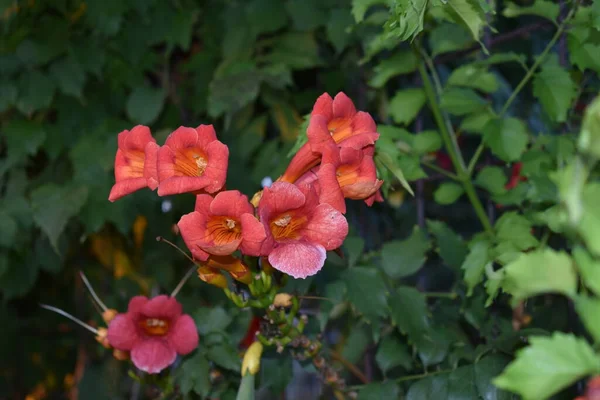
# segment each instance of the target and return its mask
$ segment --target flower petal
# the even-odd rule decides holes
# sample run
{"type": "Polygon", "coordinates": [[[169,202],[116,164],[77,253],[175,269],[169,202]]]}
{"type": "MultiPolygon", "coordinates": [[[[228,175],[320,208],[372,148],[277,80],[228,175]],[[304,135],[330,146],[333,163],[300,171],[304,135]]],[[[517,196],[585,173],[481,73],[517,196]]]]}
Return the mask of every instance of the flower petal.
{"type": "Polygon", "coordinates": [[[145,372],[152,374],[158,373],[173,363],[177,357],[177,353],[167,340],[156,338],[150,338],[139,342],[134,346],[131,352],[131,359],[134,365],[139,369],[145,372]]]}
{"type": "Polygon", "coordinates": [[[180,126],[180,127],[171,133],[167,138],[163,147],[167,147],[173,150],[179,150],[187,148],[195,147],[198,141],[198,132],[193,128],[180,126]]]}
{"type": "Polygon", "coordinates": [[[240,249],[244,255],[257,256],[261,255],[261,248],[266,236],[264,225],[250,213],[246,213],[241,215],[240,219],[242,227],[242,241],[240,249]]]}
{"type": "Polygon", "coordinates": [[[321,155],[312,151],[309,143],[305,143],[298,151],[291,160],[282,176],[277,180],[283,182],[293,183],[306,172],[317,165],[321,155]]]}
{"type": "Polygon", "coordinates": [[[159,295],[151,299],[143,306],[142,313],[145,316],[155,318],[168,318],[175,321],[182,313],[182,306],[175,298],[165,295],[159,295]]]}
{"type": "Polygon", "coordinates": [[[193,257],[198,260],[205,261],[210,255],[199,247],[206,244],[206,226],[207,216],[198,211],[193,212],[189,213],[182,216],[177,224],[185,244],[192,253],[193,257]]]}
{"type": "Polygon", "coordinates": [[[328,250],[332,250],[341,246],[348,233],[348,224],[346,218],[337,210],[329,204],[320,204],[315,209],[310,220],[304,230],[304,237],[307,241],[320,244],[328,250]]]}
{"type": "Polygon", "coordinates": [[[159,182],[158,177],[157,160],[158,162],[158,153],[160,146],[153,142],[148,142],[145,148],[145,157],[143,173],[145,178],[147,182],[147,186],[152,190],[155,190],[158,186],[159,182]]]}
{"type": "Polygon", "coordinates": [[[370,114],[366,112],[360,111],[353,116],[352,121],[352,125],[354,134],[369,133],[377,133],[377,128],[375,122],[370,114]]]}
{"type": "Polygon", "coordinates": [[[119,148],[126,150],[134,150],[143,151],[147,143],[152,142],[156,143],[156,140],[152,136],[149,127],[141,125],[137,125],[129,131],[124,131],[119,134],[119,148]],[[124,137],[121,141],[121,134],[124,137]]]}
{"type": "Polygon", "coordinates": [[[341,190],[336,175],[336,167],[332,164],[329,163],[320,165],[318,174],[320,192],[319,195],[319,199],[320,203],[325,203],[330,205],[343,214],[346,212],[346,206],[344,198],[344,195],[341,190]]]}
{"type": "Polygon", "coordinates": [[[209,195],[205,194],[201,194],[196,196],[196,200],[194,210],[204,215],[208,216],[210,212],[210,206],[213,199],[214,198],[209,195]]]}
{"type": "Polygon", "coordinates": [[[365,200],[365,202],[368,206],[372,206],[374,203],[375,202],[383,202],[384,200],[380,190],[378,190],[378,191],[365,200]]]}
{"type": "Polygon", "coordinates": [[[216,133],[214,128],[212,124],[210,125],[205,125],[201,124],[195,129],[197,133],[197,146],[202,148],[206,148],[210,143],[217,140],[216,133]]]}
{"type": "Polygon", "coordinates": [[[135,323],[129,314],[117,314],[113,320],[109,323],[107,336],[109,344],[116,349],[126,351],[130,351],[140,339],[135,323]]]}
{"type": "Polygon", "coordinates": [[[196,325],[193,319],[188,315],[181,315],[174,324],[169,333],[169,341],[178,354],[183,355],[190,353],[198,346],[199,338],[196,325]]]}
{"type": "MultiPolygon", "coordinates": [[[[183,193],[192,192],[196,192],[206,188],[213,183],[211,181],[207,176],[203,175],[203,176],[194,177],[188,176],[174,176],[160,181],[157,192],[159,196],[163,196],[183,193]]],[[[160,175],[160,168],[159,173],[160,175]]]]}
{"type": "Polygon", "coordinates": [[[111,189],[108,199],[109,201],[113,202],[125,196],[143,188],[147,187],[147,182],[145,178],[141,177],[138,178],[126,179],[115,183],[111,189]]]}
{"type": "Polygon", "coordinates": [[[128,306],[128,313],[132,313],[135,314],[137,313],[141,313],[145,305],[148,303],[149,299],[145,296],[134,296],[134,297],[130,299],[128,306]]]}
{"type": "Polygon", "coordinates": [[[210,205],[210,211],[212,215],[227,216],[239,218],[244,214],[248,213],[252,214],[254,210],[251,204],[249,203],[248,198],[237,190],[227,190],[219,193],[215,196],[210,205]]]}
{"type": "Polygon", "coordinates": [[[333,118],[345,118],[354,116],[356,113],[356,109],[351,99],[343,92],[339,92],[335,97],[333,101],[333,118]]]}
{"type": "Polygon", "coordinates": [[[299,208],[305,203],[306,199],[304,195],[296,185],[285,182],[275,182],[269,187],[264,189],[262,197],[259,206],[259,212],[261,215],[261,220],[263,220],[263,214],[270,215],[276,215],[288,210],[299,208]]]}
{"type": "Polygon", "coordinates": [[[318,244],[314,244],[301,242],[288,242],[277,247],[272,250],[268,257],[268,261],[274,268],[295,278],[305,278],[315,274],[323,267],[326,256],[326,252],[324,247],[318,244]]]}
{"type": "Polygon", "coordinates": [[[219,190],[224,186],[227,174],[229,151],[228,147],[219,141],[215,140],[209,144],[206,148],[208,163],[202,176],[207,178],[209,183],[204,188],[208,193],[213,193],[219,190]]]}
{"type": "Polygon", "coordinates": [[[311,113],[311,117],[317,115],[322,115],[327,121],[333,118],[333,100],[328,93],[323,93],[316,101],[314,105],[311,113]]]}

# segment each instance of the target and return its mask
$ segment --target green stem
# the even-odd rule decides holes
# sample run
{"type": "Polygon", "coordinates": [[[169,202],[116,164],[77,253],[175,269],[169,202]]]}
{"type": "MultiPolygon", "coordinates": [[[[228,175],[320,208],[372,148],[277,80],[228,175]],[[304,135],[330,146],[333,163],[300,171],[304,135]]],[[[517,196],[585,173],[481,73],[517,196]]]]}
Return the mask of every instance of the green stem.
{"type": "Polygon", "coordinates": [[[422,160],[421,163],[422,164],[427,167],[451,179],[458,181],[460,181],[459,177],[455,174],[445,170],[445,169],[441,168],[434,164],[427,161],[422,160]]]}
{"type": "Polygon", "coordinates": [[[443,298],[454,299],[458,297],[457,293],[451,292],[421,292],[425,297],[432,298],[443,298]]]}
{"type": "MultiPolygon", "coordinates": [[[[567,23],[568,23],[575,13],[577,6],[574,6],[559,26],[555,34],[543,51],[537,58],[533,65],[528,69],[526,74],[513,91],[503,106],[497,118],[502,118],[505,114],[520,92],[532,77],[537,69],[545,60],[548,54],[559,39],[564,31],[567,23]]],[[[474,167],[482,153],[484,148],[484,144],[482,140],[473,157],[469,163],[470,168],[468,169],[472,172],[474,167]]]]}
{"type": "Polygon", "coordinates": [[[469,174],[463,160],[455,139],[449,130],[439,105],[434,87],[423,63],[419,63],[418,68],[423,82],[425,93],[435,120],[439,128],[444,144],[455,169],[457,172],[457,178],[462,184],[466,194],[473,207],[474,210],[484,229],[489,235],[493,235],[493,229],[482,204],[477,195],[469,174]]]}

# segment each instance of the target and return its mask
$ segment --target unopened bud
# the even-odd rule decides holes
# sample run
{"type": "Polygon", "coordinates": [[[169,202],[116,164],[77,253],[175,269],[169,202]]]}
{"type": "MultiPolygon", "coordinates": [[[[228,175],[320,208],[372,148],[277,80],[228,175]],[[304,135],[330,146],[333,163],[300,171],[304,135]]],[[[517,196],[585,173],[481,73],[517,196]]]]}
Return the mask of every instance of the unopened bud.
{"type": "Polygon", "coordinates": [[[274,299],[273,304],[275,307],[284,307],[286,308],[291,306],[292,304],[291,299],[292,301],[292,295],[291,295],[287,293],[280,293],[276,295],[274,299]]]}
{"type": "Polygon", "coordinates": [[[121,350],[115,349],[114,348],[113,353],[114,358],[120,361],[124,361],[129,360],[130,356],[130,352],[121,350]]]}
{"type": "Polygon", "coordinates": [[[108,349],[111,347],[108,340],[107,335],[108,332],[106,328],[98,328],[97,330],[98,334],[95,338],[97,342],[101,344],[102,346],[108,349]]]}
{"type": "Polygon", "coordinates": [[[262,197],[263,193],[262,189],[261,191],[255,193],[252,198],[250,202],[254,207],[258,207],[258,205],[262,197]]]}
{"type": "Polygon", "coordinates": [[[224,289],[227,288],[227,281],[225,277],[221,274],[219,270],[207,266],[203,266],[198,268],[197,273],[198,271],[199,278],[205,282],[217,287],[224,289]]]}
{"type": "Polygon", "coordinates": [[[105,323],[108,324],[115,318],[118,313],[118,311],[114,309],[107,309],[102,313],[102,317],[105,323]]]}
{"type": "Polygon", "coordinates": [[[245,376],[248,371],[251,375],[255,375],[259,372],[260,366],[260,361],[263,349],[263,345],[258,341],[256,341],[250,345],[244,356],[242,363],[242,376],[245,376]]]}

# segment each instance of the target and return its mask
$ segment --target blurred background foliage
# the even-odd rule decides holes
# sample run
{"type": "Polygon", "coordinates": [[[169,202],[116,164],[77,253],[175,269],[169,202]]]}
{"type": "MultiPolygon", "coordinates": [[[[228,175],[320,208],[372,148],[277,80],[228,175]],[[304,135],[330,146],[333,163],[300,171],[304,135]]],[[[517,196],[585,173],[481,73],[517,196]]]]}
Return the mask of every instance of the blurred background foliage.
{"type": "MultiPolygon", "coordinates": [[[[347,215],[352,228],[343,259],[333,254],[318,277],[288,283],[288,291],[323,295],[334,302],[311,300],[303,302],[313,332],[322,332],[343,366],[356,364],[364,376],[342,372],[349,382],[362,383],[435,369],[455,372],[408,386],[391,380],[362,389],[360,398],[398,398],[401,392],[420,400],[438,383],[453,398],[512,398],[488,382],[501,371],[522,341],[513,326],[523,323],[504,298],[485,309],[486,295],[477,275],[465,284],[460,269],[469,250],[464,239],[483,229],[459,186],[446,180],[447,159],[417,68],[421,61],[411,48],[411,42],[427,50],[445,88],[440,105],[450,115],[464,154],[474,154],[483,136],[486,145],[475,182],[492,223],[505,209],[533,213],[556,200],[556,190],[546,175],[574,153],[573,142],[566,133],[577,133],[584,107],[598,90],[600,42],[598,2],[583,2],[569,33],[562,34],[531,90],[523,91],[506,111],[512,117],[493,127],[503,139],[494,141],[484,128],[506,101],[574,4],[566,1],[416,1],[424,7],[406,7],[407,1],[351,0],[0,0],[0,312],[0,398],[75,398],[154,398],[153,388],[137,386],[124,365],[109,357],[87,332],[38,306],[49,302],[97,326],[102,322],[77,274],[84,270],[105,303],[122,311],[132,295],[170,293],[190,265],[176,251],[155,240],[158,235],[179,242],[174,224],[193,208],[194,196],[158,197],[146,191],[109,203],[117,133],[138,124],[149,125],[160,144],[176,127],[214,124],[219,138],[231,148],[227,185],[252,197],[265,177],[276,179],[305,137],[306,117],[319,94],[343,91],[380,124],[379,161],[383,163],[386,201],[371,208],[352,202],[347,215]],[[525,181],[518,180],[507,190],[515,161],[523,160],[525,181]],[[398,180],[401,172],[411,182],[416,196],[411,198],[398,180]]],[[[253,312],[231,307],[221,292],[192,278],[178,298],[197,321],[203,349],[177,367],[179,390],[192,398],[234,398],[239,380],[238,344],[245,334],[253,312]]],[[[259,393],[266,398],[312,399],[323,390],[312,368],[272,352],[263,359],[259,393]]],[[[528,304],[532,330],[571,330],[580,325],[564,298],[549,297],[528,304]]],[[[546,231],[528,233],[534,223],[511,215],[502,246],[521,252],[523,236],[535,244],[546,231]],[[524,235],[515,240],[513,226],[524,235]]]]}

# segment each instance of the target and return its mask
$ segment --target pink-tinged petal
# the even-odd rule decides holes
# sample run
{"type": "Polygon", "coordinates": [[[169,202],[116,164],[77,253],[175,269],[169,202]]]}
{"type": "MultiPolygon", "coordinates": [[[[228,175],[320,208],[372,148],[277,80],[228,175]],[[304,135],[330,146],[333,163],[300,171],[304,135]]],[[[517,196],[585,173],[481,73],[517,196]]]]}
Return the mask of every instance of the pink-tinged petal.
{"type": "Polygon", "coordinates": [[[147,183],[147,185],[151,190],[155,190],[158,186],[159,182],[158,177],[158,169],[157,165],[158,161],[158,153],[160,146],[153,142],[148,142],[145,148],[145,157],[143,173],[147,183]]]}
{"type": "Polygon", "coordinates": [[[169,340],[172,346],[178,354],[185,355],[193,351],[198,346],[199,338],[196,325],[193,319],[188,315],[181,315],[170,329],[169,336],[169,340]]]}
{"type": "Polygon", "coordinates": [[[307,185],[314,184],[317,180],[318,176],[317,175],[318,167],[316,167],[308,171],[301,176],[295,183],[297,185],[307,185]]]}
{"type": "Polygon", "coordinates": [[[183,215],[177,225],[180,231],[182,237],[186,245],[191,252],[194,258],[198,260],[205,261],[209,258],[209,254],[200,248],[199,245],[205,245],[206,216],[197,211],[193,212],[185,215],[183,215]]]}
{"type": "Polygon", "coordinates": [[[227,174],[229,151],[228,147],[219,141],[212,141],[206,148],[208,163],[204,171],[203,176],[209,180],[209,184],[204,188],[207,192],[212,193],[220,190],[224,186],[227,174]]]}
{"type": "Polygon", "coordinates": [[[363,133],[352,136],[342,141],[338,144],[341,148],[346,147],[356,149],[363,149],[368,147],[372,147],[378,138],[380,134],[373,132],[371,133],[363,133]]]}
{"type": "Polygon", "coordinates": [[[383,181],[375,179],[376,180],[366,180],[360,179],[353,184],[345,186],[342,189],[343,195],[347,198],[355,200],[364,200],[369,198],[373,195],[379,190],[383,183],[383,181]]]}
{"type": "Polygon", "coordinates": [[[196,196],[196,199],[195,206],[194,210],[204,215],[209,216],[211,203],[213,201],[213,197],[209,195],[205,194],[201,194],[196,196]]]}
{"type": "Polygon", "coordinates": [[[211,242],[204,246],[203,245],[201,249],[212,255],[222,256],[226,256],[231,254],[237,250],[240,245],[242,241],[241,237],[238,239],[232,239],[228,242],[224,242],[217,244],[211,241],[211,242]]]}
{"type": "Polygon", "coordinates": [[[238,191],[236,190],[229,190],[218,193],[210,205],[210,210],[211,214],[221,216],[229,216],[238,218],[242,215],[248,213],[252,214],[254,210],[247,197],[238,191]]]}
{"type": "Polygon", "coordinates": [[[159,181],[159,183],[176,175],[176,171],[175,162],[176,155],[174,151],[168,146],[164,145],[158,149],[157,156],[157,170],[159,181]]]}
{"type": "Polygon", "coordinates": [[[333,100],[328,93],[323,93],[316,101],[314,105],[311,113],[311,117],[317,115],[322,115],[328,121],[333,118],[333,100]]]}
{"type": "Polygon", "coordinates": [[[328,250],[332,250],[341,246],[348,233],[348,224],[346,218],[337,210],[328,204],[319,204],[315,209],[309,222],[303,231],[304,239],[310,242],[319,244],[323,246],[328,250]]]}
{"type": "Polygon", "coordinates": [[[143,188],[147,187],[147,183],[145,178],[139,177],[140,178],[126,179],[115,183],[111,189],[108,199],[109,201],[113,202],[125,196],[143,188]]]}
{"type": "Polygon", "coordinates": [[[307,130],[307,137],[312,150],[314,152],[321,146],[324,144],[333,143],[335,144],[327,126],[327,120],[321,115],[315,115],[310,118],[309,124],[307,130]]]}
{"type": "Polygon", "coordinates": [[[158,373],[173,363],[177,357],[177,353],[167,340],[160,338],[149,338],[137,343],[133,348],[131,352],[131,359],[134,365],[139,369],[145,372],[152,374],[158,373]]]}
{"type": "Polygon", "coordinates": [[[109,344],[114,348],[125,351],[130,351],[140,339],[136,325],[132,318],[127,314],[119,314],[109,323],[107,336],[109,344]]]}
{"type": "Polygon", "coordinates": [[[319,203],[319,196],[317,190],[318,185],[310,184],[312,185],[296,185],[305,197],[305,201],[299,214],[307,214],[313,211],[313,210],[319,203]]]}
{"type": "Polygon", "coordinates": [[[283,212],[301,207],[306,201],[305,195],[302,192],[296,185],[285,182],[275,182],[269,187],[264,189],[262,197],[259,206],[259,210],[268,211],[268,215],[276,215],[283,212]]]}
{"type": "Polygon", "coordinates": [[[299,242],[290,242],[281,245],[273,249],[268,257],[268,261],[274,268],[291,276],[297,279],[302,277],[302,279],[315,274],[323,267],[326,256],[326,252],[324,247],[318,244],[314,244],[299,242]]]}
{"type": "Polygon", "coordinates": [[[159,295],[149,300],[143,307],[142,314],[148,317],[159,318],[169,318],[173,320],[179,317],[182,312],[182,306],[175,298],[165,295],[159,295]]]}
{"type": "MultiPolygon", "coordinates": [[[[186,176],[173,176],[167,179],[160,181],[157,192],[159,196],[163,196],[183,193],[192,192],[196,192],[206,188],[212,184],[211,180],[204,175],[196,177],[186,176]]],[[[160,168],[159,173],[160,175],[160,168]]]]}
{"type": "Polygon", "coordinates": [[[370,114],[366,112],[360,111],[352,118],[352,125],[354,134],[369,133],[377,133],[377,128],[375,122],[370,114]]]}
{"type": "Polygon", "coordinates": [[[381,191],[377,191],[377,192],[369,197],[370,198],[365,199],[365,202],[369,207],[373,205],[375,201],[376,202],[382,202],[384,201],[381,191]]]}
{"type": "Polygon", "coordinates": [[[206,148],[210,143],[217,140],[216,133],[214,129],[213,125],[199,125],[196,129],[198,136],[197,145],[202,148],[206,148]]]}
{"type": "Polygon", "coordinates": [[[332,164],[321,164],[318,172],[320,193],[319,194],[319,199],[320,203],[325,203],[330,205],[343,214],[346,212],[346,206],[343,193],[340,188],[336,175],[336,167],[332,164]]]}
{"type": "MultiPolygon", "coordinates": [[[[357,164],[357,165],[363,161],[365,157],[364,156],[362,150],[358,150],[350,147],[345,147],[340,149],[339,153],[340,159],[340,164],[357,164]]],[[[370,159],[372,163],[373,162],[371,157],[370,159]]]]}
{"type": "Polygon", "coordinates": [[[301,176],[319,163],[320,155],[312,151],[309,143],[306,143],[299,149],[290,162],[283,175],[277,180],[282,182],[295,183],[301,176]]]}
{"type": "Polygon", "coordinates": [[[333,101],[333,118],[346,118],[354,116],[356,113],[356,109],[351,99],[343,92],[339,92],[335,97],[333,101]]]}
{"type": "Polygon", "coordinates": [[[149,301],[149,299],[145,296],[133,296],[135,297],[131,298],[128,304],[128,313],[132,314],[136,314],[141,313],[144,307],[149,301]]]}
{"type": "Polygon", "coordinates": [[[151,142],[156,143],[155,139],[152,137],[150,129],[146,126],[141,125],[137,125],[129,131],[129,133],[125,135],[124,149],[139,150],[143,151],[147,143],[151,142]]]}
{"type": "Polygon", "coordinates": [[[266,233],[263,224],[250,213],[241,214],[240,220],[242,227],[242,241],[240,249],[244,255],[257,256],[261,255],[261,249],[266,237],[266,233]]]}
{"type": "Polygon", "coordinates": [[[198,132],[193,128],[185,127],[181,126],[170,134],[167,138],[163,147],[167,147],[173,150],[178,150],[188,148],[195,147],[198,141],[198,132]]]}

